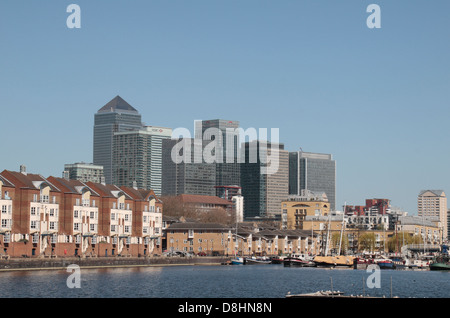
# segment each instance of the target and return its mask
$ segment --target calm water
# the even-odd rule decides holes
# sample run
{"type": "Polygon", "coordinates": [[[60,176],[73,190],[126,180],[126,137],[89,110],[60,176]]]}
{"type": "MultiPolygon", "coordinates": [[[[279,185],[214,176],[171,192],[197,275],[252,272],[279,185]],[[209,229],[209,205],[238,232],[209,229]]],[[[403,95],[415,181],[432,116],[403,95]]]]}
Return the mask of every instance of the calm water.
{"type": "Polygon", "coordinates": [[[363,270],[283,267],[283,265],[243,265],[239,266],[187,266],[98,269],[80,269],[81,284],[80,288],[68,288],[66,282],[71,273],[64,271],[0,272],[0,298],[19,297],[39,298],[43,297],[64,298],[125,298],[129,297],[138,298],[284,298],[287,292],[296,293],[314,292],[318,290],[330,290],[333,283],[333,289],[343,291],[347,294],[361,294],[391,297],[391,279],[393,296],[403,297],[434,298],[450,298],[450,272],[430,271],[418,271],[384,270],[380,272],[380,288],[369,289],[366,282],[371,274],[363,270]]]}

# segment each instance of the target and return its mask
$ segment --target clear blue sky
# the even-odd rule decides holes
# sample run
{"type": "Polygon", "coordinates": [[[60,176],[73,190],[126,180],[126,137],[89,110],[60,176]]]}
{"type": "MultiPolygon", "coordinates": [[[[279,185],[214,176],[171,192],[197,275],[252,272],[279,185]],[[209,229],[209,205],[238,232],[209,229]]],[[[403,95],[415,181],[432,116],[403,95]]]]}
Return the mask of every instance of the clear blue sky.
{"type": "Polygon", "coordinates": [[[337,208],[346,203],[360,206],[368,198],[387,198],[411,214],[417,214],[416,201],[420,190],[429,188],[450,191],[448,130],[450,86],[450,1],[285,0],[194,0],[188,1],[114,0],[56,0],[34,1],[1,0],[0,5],[0,74],[1,144],[0,169],[18,170],[20,164],[25,164],[30,172],[60,176],[65,164],[82,161],[91,162],[94,113],[116,95],[120,95],[141,112],[145,124],[193,129],[193,120],[221,118],[240,121],[242,128],[279,128],[281,141],[287,150],[332,153],[337,163],[337,208]],[[68,29],[66,7],[72,2],[81,6],[81,29],[68,29]],[[381,29],[368,29],[366,6],[376,2],[381,8],[381,29]]]}

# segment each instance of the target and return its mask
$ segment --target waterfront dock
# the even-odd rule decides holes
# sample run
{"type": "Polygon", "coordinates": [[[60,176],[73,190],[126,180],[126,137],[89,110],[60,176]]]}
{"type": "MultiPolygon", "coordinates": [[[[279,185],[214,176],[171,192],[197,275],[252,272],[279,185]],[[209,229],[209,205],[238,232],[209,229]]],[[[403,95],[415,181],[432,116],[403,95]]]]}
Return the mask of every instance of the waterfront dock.
{"type": "Polygon", "coordinates": [[[0,271],[27,270],[38,270],[65,269],[70,265],[74,264],[80,266],[80,268],[102,268],[125,267],[165,266],[198,265],[217,265],[228,264],[231,258],[217,256],[213,257],[205,256],[197,257],[117,257],[85,258],[72,257],[62,258],[13,258],[0,260],[0,271]]]}

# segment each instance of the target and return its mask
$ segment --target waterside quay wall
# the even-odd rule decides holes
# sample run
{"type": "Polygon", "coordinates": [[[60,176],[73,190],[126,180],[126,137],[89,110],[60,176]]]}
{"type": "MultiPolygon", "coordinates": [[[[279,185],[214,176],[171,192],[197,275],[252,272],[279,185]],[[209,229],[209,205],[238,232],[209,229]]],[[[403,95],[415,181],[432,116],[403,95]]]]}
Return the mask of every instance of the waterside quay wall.
{"type": "Polygon", "coordinates": [[[97,268],[120,267],[156,266],[194,265],[214,265],[229,264],[231,258],[223,257],[114,257],[88,258],[66,257],[68,258],[37,258],[31,259],[23,258],[13,258],[5,260],[0,260],[0,271],[25,270],[66,269],[70,264],[75,264],[83,268],[97,268]]]}

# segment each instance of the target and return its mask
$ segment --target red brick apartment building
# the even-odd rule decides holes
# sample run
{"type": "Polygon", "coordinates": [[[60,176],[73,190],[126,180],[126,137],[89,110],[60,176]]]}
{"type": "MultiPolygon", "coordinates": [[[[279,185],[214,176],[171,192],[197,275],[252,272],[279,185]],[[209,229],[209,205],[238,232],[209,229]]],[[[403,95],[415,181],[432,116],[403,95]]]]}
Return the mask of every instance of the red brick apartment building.
{"type": "Polygon", "coordinates": [[[161,254],[162,203],[151,190],[145,190],[88,182],[52,177],[45,178],[40,175],[27,173],[24,169],[19,172],[5,170],[0,173],[0,256],[5,257],[65,257],[77,256],[84,257],[95,256],[99,257],[120,255],[127,256],[161,254]]]}

